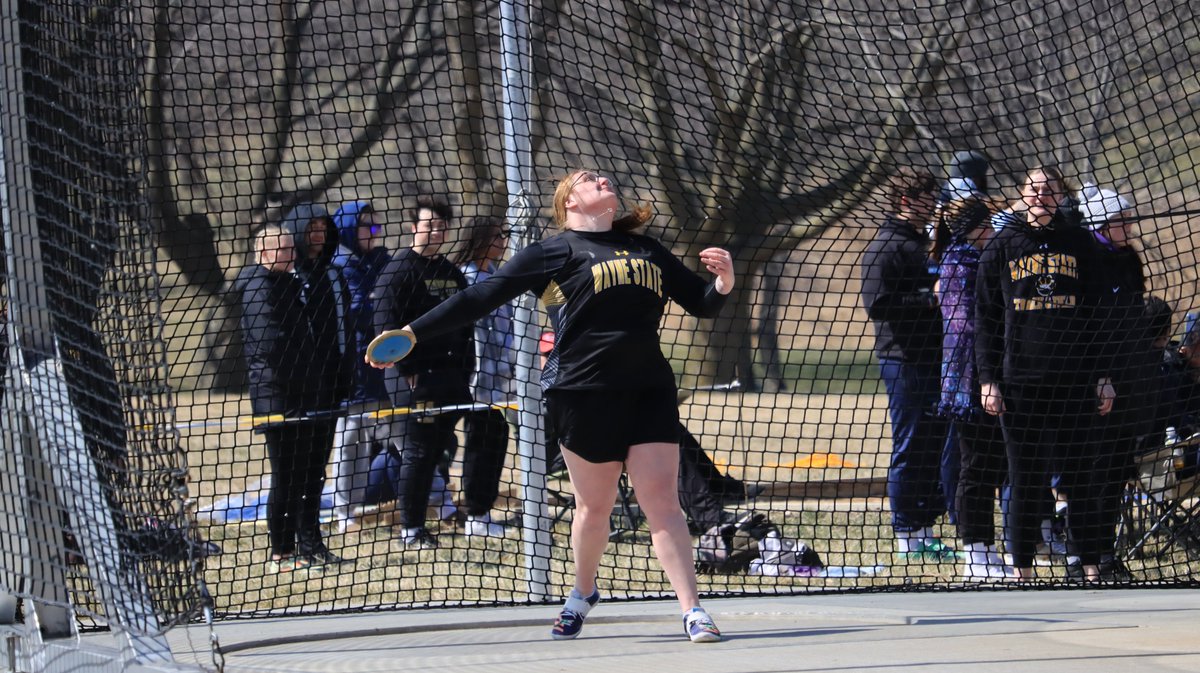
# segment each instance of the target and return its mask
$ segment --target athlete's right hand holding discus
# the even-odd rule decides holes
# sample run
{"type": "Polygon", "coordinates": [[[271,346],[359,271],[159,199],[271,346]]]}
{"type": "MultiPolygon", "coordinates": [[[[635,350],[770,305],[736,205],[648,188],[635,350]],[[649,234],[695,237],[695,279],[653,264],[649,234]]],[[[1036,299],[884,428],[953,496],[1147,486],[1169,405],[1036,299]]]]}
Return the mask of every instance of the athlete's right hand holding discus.
{"type": "Polygon", "coordinates": [[[416,338],[411,329],[406,328],[387,330],[376,336],[367,347],[364,357],[365,362],[373,368],[381,369],[392,368],[394,364],[408,355],[416,343],[416,338]]]}
{"type": "Polygon", "coordinates": [[[735,285],[735,276],[731,254],[724,249],[714,247],[705,249],[699,253],[700,259],[710,273],[718,277],[714,286],[717,292],[723,295],[729,294],[735,285]]]}

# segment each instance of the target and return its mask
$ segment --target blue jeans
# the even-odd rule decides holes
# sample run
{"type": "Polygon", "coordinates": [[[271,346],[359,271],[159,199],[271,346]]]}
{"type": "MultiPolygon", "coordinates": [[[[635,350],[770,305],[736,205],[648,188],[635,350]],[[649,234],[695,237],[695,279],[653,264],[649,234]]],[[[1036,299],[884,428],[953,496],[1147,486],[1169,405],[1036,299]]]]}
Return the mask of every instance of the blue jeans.
{"type": "Polygon", "coordinates": [[[882,379],[887,390],[893,440],[887,488],[893,519],[893,529],[897,532],[911,532],[934,525],[939,517],[946,511],[946,502],[941,481],[944,449],[946,445],[946,422],[934,412],[939,396],[940,367],[937,363],[917,364],[882,358],[879,363],[882,379]]]}

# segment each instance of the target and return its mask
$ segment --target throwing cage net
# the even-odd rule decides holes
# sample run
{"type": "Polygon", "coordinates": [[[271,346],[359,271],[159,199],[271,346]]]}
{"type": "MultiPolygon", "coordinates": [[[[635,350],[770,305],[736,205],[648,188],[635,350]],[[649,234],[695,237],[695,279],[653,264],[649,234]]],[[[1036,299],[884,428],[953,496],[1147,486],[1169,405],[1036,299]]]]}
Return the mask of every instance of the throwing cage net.
{"type": "Polygon", "coordinates": [[[109,627],[119,637],[120,659],[162,663],[172,656],[164,634],[170,627],[196,619],[210,605],[203,588],[201,553],[188,507],[186,455],[178,439],[167,378],[158,270],[145,197],[145,125],[139,96],[141,67],[133,6],[80,6],[69,3],[6,3],[3,18],[3,113],[4,335],[3,432],[3,593],[0,620],[25,638],[17,649],[9,639],[9,662],[26,671],[103,665],[75,647],[79,628],[109,627]]]}
{"type": "MultiPolygon", "coordinates": [[[[505,257],[556,234],[551,209],[557,181],[575,169],[598,172],[619,190],[623,211],[645,203],[655,214],[645,231],[705,278],[698,251],[722,246],[736,259],[737,283],[720,317],[700,320],[669,304],[659,334],[679,387],[681,504],[688,518],[706,595],[1005,585],[1013,567],[1036,568],[1036,587],[1103,582],[1193,584],[1198,568],[1195,414],[1200,413],[1195,257],[1198,23],[1189,2],[828,3],[606,2],[575,8],[520,3],[256,2],[124,5],[100,12],[110,24],[45,3],[20,4],[23,96],[32,178],[24,203],[36,224],[60,357],[85,440],[115,430],[127,455],[107,499],[118,531],[151,518],[190,531],[177,488],[185,473],[198,507],[189,558],[206,555],[203,574],[219,617],[557,601],[573,581],[569,536],[576,494],[546,439],[538,355],[554,346],[544,310],[553,293],[525,294],[426,364],[410,391],[369,392],[359,360],[384,304],[411,319],[471,282],[456,272],[422,276],[399,291],[371,275],[402,256],[474,273],[508,244],[505,257]],[[110,62],[91,53],[100,37],[114,40],[110,62]],[[431,213],[446,224],[446,240],[430,239],[431,213]],[[89,355],[78,378],[67,345],[89,355]],[[44,73],[28,54],[46,48],[44,73]],[[489,374],[500,396],[479,392],[489,374]]],[[[669,594],[632,479],[621,482],[599,580],[606,594],[634,599],[669,594]]],[[[138,572],[165,623],[195,615],[199,585],[187,562],[140,555],[138,572]]],[[[638,285],[630,266],[613,283],[638,285]]]]}

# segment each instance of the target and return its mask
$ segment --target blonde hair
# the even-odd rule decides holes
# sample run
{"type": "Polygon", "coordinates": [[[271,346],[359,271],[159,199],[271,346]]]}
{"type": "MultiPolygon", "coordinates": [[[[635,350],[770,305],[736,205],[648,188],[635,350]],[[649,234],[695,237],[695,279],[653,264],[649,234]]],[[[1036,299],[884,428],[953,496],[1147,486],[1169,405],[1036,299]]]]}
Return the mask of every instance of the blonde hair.
{"type": "Polygon", "coordinates": [[[263,260],[263,254],[267,249],[267,240],[271,238],[279,239],[279,243],[274,247],[277,249],[288,246],[288,239],[293,238],[291,234],[278,225],[269,224],[262,227],[255,232],[254,239],[254,251],[256,261],[261,264],[263,260]]]}
{"type": "Polygon", "coordinates": [[[265,245],[266,239],[273,237],[282,237],[287,235],[279,225],[269,224],[262,227],[255,232],[254,241],[256,250],[262,250],[265,245]]]}
{"type": "MultiPolygon", "coordinates": [[[[588,171],[576,170],[569,173],[558,182],[554,194],[552,207],[554,222],[560,231],[566,229],[567,213],[566,202],[579,181],[578,176],[588,171]]],[[[631,232],[643,226],[653,218],[653,210],[647,205],[641,204],[633,207],[631,212],[613,221],[613,229],[622,232],[631,232]]]]}

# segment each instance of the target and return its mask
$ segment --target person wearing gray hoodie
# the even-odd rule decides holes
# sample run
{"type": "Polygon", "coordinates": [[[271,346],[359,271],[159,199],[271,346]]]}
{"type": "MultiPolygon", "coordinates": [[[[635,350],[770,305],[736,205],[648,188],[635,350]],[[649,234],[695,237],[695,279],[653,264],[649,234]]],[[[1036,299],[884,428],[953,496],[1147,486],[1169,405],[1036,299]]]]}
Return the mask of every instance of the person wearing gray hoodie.
{"type": "Polygon", "coordinates": [[[382,371],[368,366],[362,360],[373,333],[371,324],[373,308],[371,293],[382,269],[391,258],[382,242],[383,234],[379,216],[368,201],[351,201],[341,205],[332,217],[338,232],[338,246],[332,261],[333,268],[339,272],[347,287],[349,303],[344,317],[354,342],[354,359],[348,391],[341,403],[347,414],[337,420],[331,466],[334,483],[334,519],[340,533],[355,524],[355,508],[363,504],[373,456],[377,448],[388,443],[388,423],[378,423],[373,413],[384,407],[387,394],[382,371]]]}

